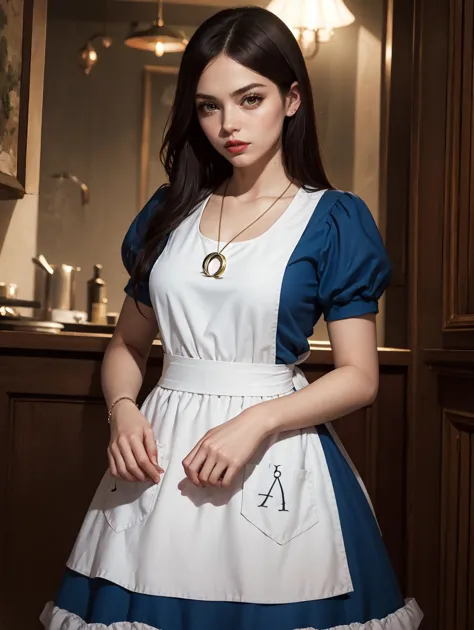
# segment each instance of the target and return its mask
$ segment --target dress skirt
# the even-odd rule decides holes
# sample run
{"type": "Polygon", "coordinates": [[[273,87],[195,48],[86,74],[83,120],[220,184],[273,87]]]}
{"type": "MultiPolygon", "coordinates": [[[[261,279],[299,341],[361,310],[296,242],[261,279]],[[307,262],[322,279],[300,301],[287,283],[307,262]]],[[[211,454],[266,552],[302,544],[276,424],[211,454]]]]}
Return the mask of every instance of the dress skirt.
{"type": "Polygon", "coordinates": [[[53,608],[51,604],[45,609],[42,619],[47,628],[52,616],[56,617],[55,629],[66,630],[156,630],[292,630],[301,629],[334,630],[411,630],[418,625],[421,614],[414,600],[405,602],[400,591],[375,518],[365,495],[354,473],[326,428],[322,425],[318,430],[333,483],[354,590],[350,593],[332,598],[287,604],[262,604],[202,601],[137,594],[100,578],[92,579],[71,570],[66,571],[53,608]]]}

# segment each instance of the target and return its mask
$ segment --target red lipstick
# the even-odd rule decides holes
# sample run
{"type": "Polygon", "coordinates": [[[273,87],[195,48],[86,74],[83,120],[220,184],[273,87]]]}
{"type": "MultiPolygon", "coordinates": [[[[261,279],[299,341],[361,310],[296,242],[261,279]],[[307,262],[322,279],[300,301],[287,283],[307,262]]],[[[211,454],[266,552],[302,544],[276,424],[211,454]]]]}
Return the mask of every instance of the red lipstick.
{"type": "Polygon", "coordinates": [[[230,152],[235,154],[240,153],[242,153],[247,147],[249,143],[247,143],[240,141],[234,140],[230,140],[224,145],[226,149],[230,152]]]}

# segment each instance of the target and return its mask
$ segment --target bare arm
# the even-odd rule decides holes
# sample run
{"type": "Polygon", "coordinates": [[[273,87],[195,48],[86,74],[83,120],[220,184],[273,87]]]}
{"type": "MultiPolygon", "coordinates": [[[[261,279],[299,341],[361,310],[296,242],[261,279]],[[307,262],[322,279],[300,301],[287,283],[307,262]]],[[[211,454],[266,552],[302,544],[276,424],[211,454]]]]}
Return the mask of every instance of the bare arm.
{"type": "MultiPolygon", "coordinates": [[[[102,387],[108,408],[120,397],[126,396],[135,400],[141,388],[150,350],[158,331],[156,319],[152,308],[140,303],[143,315],[139,312],[133,299],[127,296],[124,302],[120,316],[112,338],[105,353],[101,373],[102,387]]],[[[154,434],[150,424],[130,400],[122,400],[116,404],[112,412],[111,423],[111,437],[108,450],[109,464],[112,475],[130,481],[143,481],[149,478],[159,482],[159,472],[154,434]]]]}
{"type": "Polygon", "coordinates": [[[333,354],[335,369],[294,394],[266,402],[267,428],[268,433],[305,428],[333,420],[372,403],[377,395],[379,376],[375,320],[373,314],[359,317],[329,322],[328,328],[333,354]]]}
{"type": "Polygon", "coordinates": [[[150,349],[158,331],[156,320],[153,309],[141,303],[140,308],[145,317],[139,312],[132,298],[127,296],[124,302],[119,319],[112,338],[105,353],[101,372],[102,388],[108,407],[118,398],[122,396],[129,396],[136,399],[142,384],[150,349]]]}

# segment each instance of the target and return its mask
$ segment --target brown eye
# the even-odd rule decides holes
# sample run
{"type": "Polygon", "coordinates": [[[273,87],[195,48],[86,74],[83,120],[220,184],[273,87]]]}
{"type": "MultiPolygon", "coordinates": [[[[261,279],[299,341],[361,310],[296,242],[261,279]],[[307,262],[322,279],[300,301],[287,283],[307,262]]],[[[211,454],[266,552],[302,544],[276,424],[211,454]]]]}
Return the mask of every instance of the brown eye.
{"type": "Polygon", "coordinates": [[[252,107],[258,106],[263,99],[263,97],[259,95],[255,94],[251,94],[251,95],[246,96],[243,100],[244,103],[249,106],[252,107]]]}
{"type": "Polygon", "coordinates": [[[215,103],[207,102],[202,102],[198,104],[198,110],[201,112],[206,114],[211,113],[217,109],[215,103]]]}

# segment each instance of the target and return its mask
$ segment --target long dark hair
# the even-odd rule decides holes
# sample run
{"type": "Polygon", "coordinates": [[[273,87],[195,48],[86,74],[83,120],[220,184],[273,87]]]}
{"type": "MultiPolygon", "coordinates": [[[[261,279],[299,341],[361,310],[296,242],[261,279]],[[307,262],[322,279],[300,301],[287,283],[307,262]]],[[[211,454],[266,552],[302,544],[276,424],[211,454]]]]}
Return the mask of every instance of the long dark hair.
{"type": "Polygon", "coordinates": [[[297,80],[301,96],[301,104],[296,114],[285,119],[282,140],[284,165],[289,176],[309,189],[331,188],[322,163],[316,126],[313,100],[310,82],[304,59],[295,38],[287,26],[273,13],[257,6],[222,10],[204,22],[191,38],[183,55],[177,82],[177,88],[168,126],[161,150],[161,159],[169,179],[169,184],[159,209],[149,221],[144,238],[143,248],[138,255],[132,275],[132,283],[134,287],[147,276],[168,235],[190,214],[197,205],[220,186],[232,173],[232,165],[214,149],[201,129],[196,112],[195,96],[200,76],[211,60],[223,53],[233,60],[264,76],[277,85],[282,95],[286,96],[292,84],[297,80]]]}

